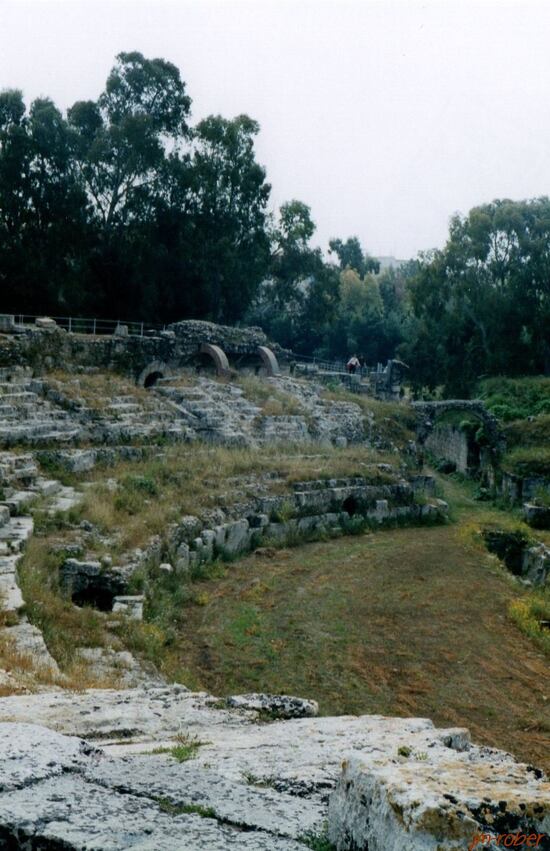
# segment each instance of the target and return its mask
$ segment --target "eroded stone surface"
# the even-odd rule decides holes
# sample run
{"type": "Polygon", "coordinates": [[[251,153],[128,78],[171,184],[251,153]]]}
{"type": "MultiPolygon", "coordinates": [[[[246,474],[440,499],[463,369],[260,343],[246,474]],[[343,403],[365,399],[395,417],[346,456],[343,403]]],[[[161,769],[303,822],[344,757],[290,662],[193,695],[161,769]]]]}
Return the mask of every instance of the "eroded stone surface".
{"type": "MultiPolygon", "coordinates": [[[[329,811],[330,836],[339,851],[398,851],[404,848],[420,851],[462,851],[472,843],[473,837],[482,834],[548,834],[550,827],[550,785],[538,779],[535,772],[515,763],[499,752],[488,749],[471,748],[462,754],[450,753],[432,745],[425,760],[423,751],[417,751],[404,761],[367,759],[362,755],[353,755],[344,761],[342,775],[330,800],[329,811]]],[[[548,838],[538,848],[550,848],[548,838]]],[[[483,848],[498,846],[483,843],[483,848]]]]}
{"type": "Polygon", "coordinates": [[[327,817],[332,841],[340,851],[459,851],[478,833],[527,827],[544,834],[550,827],[550,786],[539,773],[498,750],[473,745],[465,729],[436,730],[429,720],[374,716],[296,719],[266,723],[258,712],[240,708],[230,710],[212,696],[175,687],[30,695],[0,699],[0,721],[24,722],[32,719],[50,730],[0,722],[0,777],[7,778],[0,800],[0,826],[10,838],[16,829],[30,836],[33,831],[64,848],[136,848],[303,849],[303,834],[321,835],[327,817]],[[178,763],[170,753],[173,746],[191,746],[188,762],[178,763]],[[102,749],[85,748],[78,739],[61,737],[53,730],[88,737],[102,749]],[[32,798],[29,784],[35,775],[32,798]]]}
{"type": "Polygon", "coordinates": [[[248,694],[232,696],[227,699],[228,707],[250,709],[270,714],[274,717],[285,718],[315,717],[318,713],[318,705],[315,701],[291,696],[252,693],[248,694]]]}

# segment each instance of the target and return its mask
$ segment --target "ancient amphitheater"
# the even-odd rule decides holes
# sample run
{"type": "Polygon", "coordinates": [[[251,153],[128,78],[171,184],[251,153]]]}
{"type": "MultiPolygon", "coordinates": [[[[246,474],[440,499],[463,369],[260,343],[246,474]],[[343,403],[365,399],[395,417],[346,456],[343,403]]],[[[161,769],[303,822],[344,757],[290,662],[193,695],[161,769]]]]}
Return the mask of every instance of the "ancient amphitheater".
{"type": "Polygon", "coordinates": [[[221,559],[229,562],[251,551],[334,537],[363,528],[445,522],[448,505],[437,497],[434,479],[424,469],[415,431],[421,436],[434,412],[405,406],[393,416],[372,397],[399,398],[398,374],[389,366],[360,381],[298,365],[290,354],[271,344],[259,329],[237,329],[186,321],[157,332],[97,334],[70,331],[47,319],[26,326],[4,316],[0,336],[0,707],[0,847],[8,849],[184,851],[230,849],[376,851],[448,851],[505,846],[522,836],[527,847],[550,848],[550,786],[541,771],[500,750],[476,744],[464,728],[437,729],[429,719],[373,716],[321,717],[309,695],[254,694],[213,696],[175,681],[148,649],[156,637],[148,615],[165,589],[193,589],[193,577],[221,559]],[[93,625],[101,639],[86,644],[93,625]]]}

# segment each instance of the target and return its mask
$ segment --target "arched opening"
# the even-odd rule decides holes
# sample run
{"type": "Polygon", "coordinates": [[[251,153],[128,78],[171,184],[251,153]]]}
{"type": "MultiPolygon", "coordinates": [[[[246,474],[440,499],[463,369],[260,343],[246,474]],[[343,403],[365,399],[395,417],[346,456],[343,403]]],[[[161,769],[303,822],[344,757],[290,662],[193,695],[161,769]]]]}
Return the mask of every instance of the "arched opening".
{"type": "Polygon", "coordinates": [[[206,377],[215,377],[218,373],[217,367],[215,362],[209,354],[198,352],[193,355],[193,356],[188,362],[187,366],[191,367],[198,375],[206,377]]]}
{"type": "Polygon", "coordinates": [[[354,516],[359,510],[359,505],[357,499],[353,495],[349,495],[343,502],[342,506],[342,510],[347,512],[350,516],[354,516]]]}
{"type": "Polygon", "coordinates": [[[163,373],[159,371],[154,371],[147,374],[144,380],[143,386],[146,388],[150,388],[156,385],[158,381],[164,377],[163,373]]]}
{"type": "Polygon", "coordinates": [[[156,360],[148,363],[136,377],[136,384],[139,386],[149,388],[154,386],[158,381],[160,379],[170,375],[172,371],[166,362],[160,360],[156,360]]]}
{"type": "Polygon", "coordinates": [[[228,376],[231,372],[226,354],[219,346],[207,343],[201,343],[199,350],[199,354],[210,358],[215,367],[217,375],[222,376],[228,376]]]}

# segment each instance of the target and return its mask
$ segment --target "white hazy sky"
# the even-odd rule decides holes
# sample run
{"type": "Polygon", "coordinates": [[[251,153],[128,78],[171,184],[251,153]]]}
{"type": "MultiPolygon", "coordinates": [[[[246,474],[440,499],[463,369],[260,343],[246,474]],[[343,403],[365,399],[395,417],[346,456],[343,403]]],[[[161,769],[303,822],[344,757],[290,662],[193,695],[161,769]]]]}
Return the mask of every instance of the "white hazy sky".
{"type": "Polygon", "coordinates": [[[550,193],[550,2],[525,0],[394,2],[383,0],[111,0],[0,0],[0,87],[22,87],[27,100],[47,94],[64,110],[76,100],[98,97],[117,52],[135,50],[175,62],[193,99],[193,120],[215,112],[229,117],[246,112],[262,124],[256,150],[273,186],[273,205],[295,197],[310,204],[318,229],[316,240],[324,247],[331,236],[358,235],[371,254],[411,257],[418,251],[444,244],[450,214],[499,197],[522,198],[550,193]]]}

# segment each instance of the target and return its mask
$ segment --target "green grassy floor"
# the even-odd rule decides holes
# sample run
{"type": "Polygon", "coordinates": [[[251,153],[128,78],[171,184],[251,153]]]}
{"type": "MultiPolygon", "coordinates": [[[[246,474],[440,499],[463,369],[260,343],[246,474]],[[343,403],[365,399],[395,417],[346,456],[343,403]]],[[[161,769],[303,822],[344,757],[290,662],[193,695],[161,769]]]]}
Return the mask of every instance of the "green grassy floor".
{"type": "Polygon", "coordinates": [[[254,690],[291,693],[318,699],[322,714],[361,713],[428,716],[440,725],[467,725],[477,740],[510,750],[523,759],[548,766],[550,719],[550,687],[547,662],[541,649],[522,633],[507,615],[508,604],[522,592],[486,552],[474,532],[482,523],[506,519],[507,515],[472,501],[470,488],[447,480],[445,493],[453,505],[454,523],[441,527],[400,529],[304,546],[266,556],[252,556],[228,568],[224,576],[201,583],[201,606],[189,607],[173,653],[204,687],[219,695],[254,690]]]}

